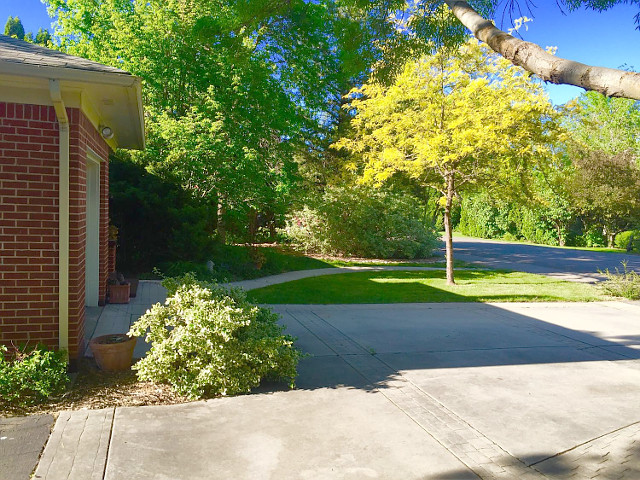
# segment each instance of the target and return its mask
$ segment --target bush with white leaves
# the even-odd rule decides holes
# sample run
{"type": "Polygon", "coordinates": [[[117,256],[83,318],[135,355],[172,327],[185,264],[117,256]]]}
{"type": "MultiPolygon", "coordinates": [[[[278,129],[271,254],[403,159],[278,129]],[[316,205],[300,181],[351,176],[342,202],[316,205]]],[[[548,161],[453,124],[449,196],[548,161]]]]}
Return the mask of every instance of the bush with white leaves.
{"type": "Polygon", "coordinates": [[[188,274],[180,278],[168,278],[163,283],[168,290],[168,297],[164,305],[156,304],[132,326],[129,336],[146,336],[146,341],[152,345],[148,354],[133,366],[141,380],[170,384],[180,394],[193,399],[206,396],[229,395],[248,392],[252,388],[258,386],[263,378],[288,380],[292,388],[296,373],[296,367],[301,354],[293,345],[293,338],[283,333],[284,327],[277,324],[278,315],[265,308],[261,308],[249,303],[242,290],[229,290],[214,284],[197,281],[193,275],[188,274]]]}

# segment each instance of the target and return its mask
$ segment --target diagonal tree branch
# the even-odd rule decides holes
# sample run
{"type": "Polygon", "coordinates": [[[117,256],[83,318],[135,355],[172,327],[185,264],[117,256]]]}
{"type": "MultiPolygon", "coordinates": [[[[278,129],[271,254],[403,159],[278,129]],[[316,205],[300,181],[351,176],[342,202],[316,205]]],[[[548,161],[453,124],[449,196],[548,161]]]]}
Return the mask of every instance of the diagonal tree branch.
{"type": "Polygon", "coordinates": [[[640,100],[640,73],[625,71],[602,67],[591,66],[570,60],[557,57],[547,52],[538,45],[518,39],[495,27],[492,22],[479,15],[466,1],[458,0],[443,0],[449,7],[464,26],[468,28],[478,39],[488,44],[493,50],[513,63],[542,78],[543,80],[558,84],[568,84],[599,92],[609,97],[621,97],[640,100]]]}

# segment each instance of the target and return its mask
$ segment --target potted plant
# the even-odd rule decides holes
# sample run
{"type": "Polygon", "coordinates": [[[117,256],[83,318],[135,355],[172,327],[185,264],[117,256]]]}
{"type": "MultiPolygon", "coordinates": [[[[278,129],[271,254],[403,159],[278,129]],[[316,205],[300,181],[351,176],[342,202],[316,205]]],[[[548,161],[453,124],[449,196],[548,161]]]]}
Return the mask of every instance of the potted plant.
{"type": "Polygon", "coordinates": [[[125,282],[129,283],[130,287],[130,296],[131,298],[135,298],[137,293],[137,289],[139,284],[139,278],[134,273],[133,275],[129,275],[125,276],[125,282]]]}
{"type": "Polygon", "coordinates": [[[89,342],[97,364],[101,370],[111,372],[128,370],[131,366],[133,357],[133,353],[137,339],[136,337],[130,337],[126,334],[118,333],[120,334],[110,334],[101,336],[94,338],[89,342]]]}
{"type": "Polygon", "coordinates": [[[109,303],[120,304],[129,303],[130,291],[130,284],[125,280],[123,275],[116,272],[113,272],[108,279],[109,299],[109,303]]]}

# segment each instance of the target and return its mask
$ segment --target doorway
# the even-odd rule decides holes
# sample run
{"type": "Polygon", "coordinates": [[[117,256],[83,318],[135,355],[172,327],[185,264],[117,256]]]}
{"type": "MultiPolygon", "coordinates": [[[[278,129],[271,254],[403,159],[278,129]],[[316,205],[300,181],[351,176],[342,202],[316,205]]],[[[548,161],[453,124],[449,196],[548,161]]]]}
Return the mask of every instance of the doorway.
{"type": "Polygon", "coordinates": [[[85,257],[85,306],[98,306],[99,292],[99,236],[100,214],[100,159],[94,154],[90,153],[87,155],[86,168],[86,234],[85,257]]]}

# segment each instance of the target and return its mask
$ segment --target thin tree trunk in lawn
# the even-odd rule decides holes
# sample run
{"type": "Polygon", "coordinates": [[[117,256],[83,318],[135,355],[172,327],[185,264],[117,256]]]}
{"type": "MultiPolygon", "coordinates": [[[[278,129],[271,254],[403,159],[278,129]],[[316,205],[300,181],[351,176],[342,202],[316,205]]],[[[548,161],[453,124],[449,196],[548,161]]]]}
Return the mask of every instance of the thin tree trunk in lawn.
{"type": "Polygon", "coordinates": [[[563,235],[562,228],[560,224],[557,224],[556,226],[558,242],[559,242],[559,246],[565,246],[565,240],[563,235]]]}
{"type": "Polygon", "coordinates": [[[554,56],[535,44],[518,39],[495,27],[492,22],[479,15],[466,1],[458,0],[444,0],[459,21],[473,33],[475,37],[489,45],[494,51],[515,64],[547,81],[558,84],[568,84],[599,92],[609,97],[620,97],[640,100],[640,73],[601,67],[592,66],[554,56]]]}
{"type": "Polygon", "coordinates": [[[446,200],[444,210],[445,246],[446,244],[446,275],[447,285],[455,285],[453,263],[452,225],[451,224],[451,212],[455,190],[454,189],[454,178],[453,173],[446,174],[447,188],[446,200]]]}

